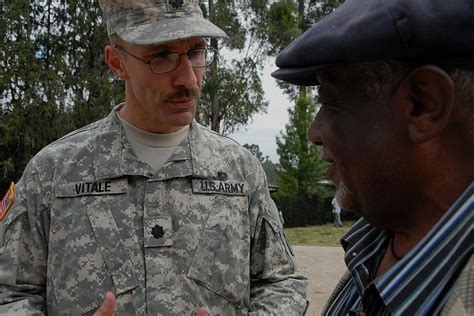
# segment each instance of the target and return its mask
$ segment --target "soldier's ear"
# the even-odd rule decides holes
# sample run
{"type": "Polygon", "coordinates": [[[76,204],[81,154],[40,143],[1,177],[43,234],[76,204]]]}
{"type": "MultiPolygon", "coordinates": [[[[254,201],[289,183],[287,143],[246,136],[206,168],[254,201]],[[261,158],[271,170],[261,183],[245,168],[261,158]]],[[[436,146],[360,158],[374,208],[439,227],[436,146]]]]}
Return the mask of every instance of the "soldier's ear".
{"type": "Polygon", "coordinates": [[[127,80],[129,77],[123,61],[123,58],[118,50],[118,49],[108,45],[105,49],[105,60],[111,70],[116,76],[118,78],[122,80],[127,80]]]}
{"type": "Polygon", "coordinates": [[[435,66],[427,65],[416,69],[407,76],[403,81],[401,85],[406,90],[407,99],[404,106],[404,114],[408,124],[408,135],[413,142],[418,144],[425,142],[442,133],[450,119],[455,100],[455,94],[454,83],[448,74],[443,70],[435,66]]]}

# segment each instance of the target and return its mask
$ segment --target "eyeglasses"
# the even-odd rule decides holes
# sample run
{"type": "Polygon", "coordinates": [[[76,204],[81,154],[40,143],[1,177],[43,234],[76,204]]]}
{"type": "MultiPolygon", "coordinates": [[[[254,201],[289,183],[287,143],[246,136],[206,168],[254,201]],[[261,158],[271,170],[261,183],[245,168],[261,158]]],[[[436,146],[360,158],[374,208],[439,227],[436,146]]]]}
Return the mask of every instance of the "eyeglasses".
{"type": "Polygon", "coordinates": [[[145,64],[148,64],[153,73],[158,74],[162,74],[173,71],[179,65],[181,56],[185,55],[190,60],[192,68],[202,68],[211,65],[215,57],[219,52],[210,46],[203,48],[189,50],[188,52],[180,54],[176,52],[165,51],[155,54],[151,59],[147,60],[133,54],[120,45],[115,45],[116,48],[140,61],[145,64]]]}

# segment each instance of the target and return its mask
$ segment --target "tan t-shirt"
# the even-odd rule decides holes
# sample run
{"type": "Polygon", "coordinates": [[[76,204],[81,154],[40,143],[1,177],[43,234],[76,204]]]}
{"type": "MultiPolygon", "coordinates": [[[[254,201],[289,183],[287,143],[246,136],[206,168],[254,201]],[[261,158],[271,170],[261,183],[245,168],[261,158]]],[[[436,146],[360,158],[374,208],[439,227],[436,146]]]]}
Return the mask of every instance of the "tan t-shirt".
{"type": "Polygon", "coordinates": [[[135,126],[126,121],[117,113],[118,118],[122,124],[125,135],[138,159],[149,164],[156,173],[167,161],[180,143],[186,138],[189,132],[189,125],[176,132],[168,134],[164,134],[150,133],[135,126]]]}

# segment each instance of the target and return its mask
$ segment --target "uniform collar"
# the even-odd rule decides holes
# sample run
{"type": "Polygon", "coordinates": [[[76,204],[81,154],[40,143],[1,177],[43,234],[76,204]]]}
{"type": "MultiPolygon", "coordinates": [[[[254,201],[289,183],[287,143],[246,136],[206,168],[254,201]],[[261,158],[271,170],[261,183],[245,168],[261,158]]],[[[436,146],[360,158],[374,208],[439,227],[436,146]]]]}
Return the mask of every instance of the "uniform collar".
{"type": "Polygon", "coordinates": [[[215,139],[211,139],[212,131],[205,132],[206,128],[195,121],[192,122],[190,129],[189,134],[177,148],[166,163],[154,174],[150,166],[144,162],[138,160],[134,152],[123,131],[123,129],[116,112],[124,105],[120,104],[114,108],[106,118],[101,123],[98,134],[95,137],[92,150],[95,176],[97,180],[115,178],[130,175],[143,176],[148,177],[152,181],[162,180],[171,178],[191,176],[195,178],[210,178],[215,176],[219,167],[216,157],[220,157],[216,151],[215,139]]]}
{"type": "Polygon", "coordinates": [[[93,153],[94,169],[96,180],[115,178],[127,175],[134,175],[150,177],[152,173],[151,167],[147,164],[138,160],[123,132],[123,128],[117,116],[117,112],[123,105],[123,103],[114,108],[107,117],[103,120],[98,133],[92,146],[94,146],[93,153]]]}
{"type": "Polygon", "coordinates": [[[152,180],[162,180],[171,178],[191,176],[194,178],[213,178],[217,173],[219,159],[215,158],[220,156],[216,151],[215,139],[211,139],[210,134],[205,132],[206,128],[194,120],[191,125],[188,137],[181,143],[169,159],[152,178],[152,180]]]}

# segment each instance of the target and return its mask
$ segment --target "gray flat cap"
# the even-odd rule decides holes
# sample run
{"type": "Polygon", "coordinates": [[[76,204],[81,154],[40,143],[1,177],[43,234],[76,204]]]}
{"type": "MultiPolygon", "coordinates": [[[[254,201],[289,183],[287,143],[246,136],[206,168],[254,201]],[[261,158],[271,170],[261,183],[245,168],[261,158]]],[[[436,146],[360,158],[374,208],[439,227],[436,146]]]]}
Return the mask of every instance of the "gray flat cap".
{"type": "Polygon", "coordinates": [[[273,77],[296,85],[318,85],[316,74],[318,70],[332,65],[391,59],[403,61],[442,64],[457,66],[474,66],[474,0],[349,0],[297,38],[276,57],[276,64],[280,69],[272,73],[273,77]]]}
{"type": "Polygon", "coordinates": [[[171,41],[196,37],[213,38],[226,37],[225,32],[204,18],[197,0],[99,0],[100,4],[107,27],[108,35],[116,34],[129,43],[141,45],[159,44],[171,41]]]}

